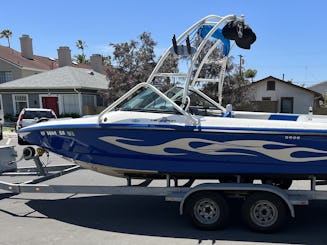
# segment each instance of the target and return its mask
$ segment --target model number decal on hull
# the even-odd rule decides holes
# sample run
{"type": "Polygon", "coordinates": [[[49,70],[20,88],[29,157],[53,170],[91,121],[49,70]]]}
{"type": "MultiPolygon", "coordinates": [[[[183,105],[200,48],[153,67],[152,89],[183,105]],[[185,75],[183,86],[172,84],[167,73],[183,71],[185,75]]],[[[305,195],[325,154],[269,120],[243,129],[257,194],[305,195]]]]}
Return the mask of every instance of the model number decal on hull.
{"type": "Polygon", "coordinates": [[[46,131],[40,131],[40,134],[43,136],[57,136],[55,135],[62,136],[71,136],[71,137],[75,136],[75,133],[73,131],[69,130],[70,131],[62,130],[48,130],[46,131]]]}

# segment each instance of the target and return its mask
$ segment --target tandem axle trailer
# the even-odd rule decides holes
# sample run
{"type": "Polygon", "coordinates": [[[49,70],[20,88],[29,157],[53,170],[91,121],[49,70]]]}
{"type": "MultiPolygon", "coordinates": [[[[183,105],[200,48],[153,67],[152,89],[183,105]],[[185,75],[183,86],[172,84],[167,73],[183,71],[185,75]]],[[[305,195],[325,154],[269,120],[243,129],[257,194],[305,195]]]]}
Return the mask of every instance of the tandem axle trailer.
{"type": "MultiPolygon", "coordinates": [[[[294,205],[308,205],[311,200],[327,200],[327,191],[317,190],[317,185],[327,183],[317,181],[313,175],[310,181],[310,190],[284,190],[275,186],[264,184],[240,183],[240,181],[233,183],[202,183],[194,186],[189,183],[179,186],[177,180],[172,187],[171,182],[171,177],[167,175],[166,182],[163,187],[159,187],[149,186],[152,180],[148,180],[136,185],[132,185],[132,178],[128,177],[126,186],[103,186],[81,185],[53,185],[43,184],[44,181],[56,178],[82,169],[75,164],[44,167],[40,159],[42,152],[37,152],[31,147],[27,147],[24,151],[24,158],[27,160],[33,160],[36,166],[32,168],[19,168],[14,172],[2,173],[0,176],[16,176],[37,175],[38,177],[22,183],[11,183],[0,181],[0,189],[16,194],[23,193],[55,193],[82,194],[123,195],[162,196],[167,201],[179,202],[179,214],[188,216],[195,226],[202,229],[211,230],[222,228],[225,226],[228,220],[230,211],[229,200],[237,198],[242,200],[242,218],[250,229],[260,232],[275,232],[283,227],[289,217],[295,218],[294,205]]],[[[238,176],[237,180],[242,179],[238,176]]]]}

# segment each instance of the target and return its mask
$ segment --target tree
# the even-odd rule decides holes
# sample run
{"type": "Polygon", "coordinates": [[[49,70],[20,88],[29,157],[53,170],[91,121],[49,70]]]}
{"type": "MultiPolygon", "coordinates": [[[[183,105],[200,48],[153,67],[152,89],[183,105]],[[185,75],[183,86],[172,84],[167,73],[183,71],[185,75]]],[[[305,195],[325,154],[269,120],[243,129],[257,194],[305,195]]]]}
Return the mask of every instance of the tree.
{"type": "Polygon", "coordinates": [[[253,69],[249,69],[244,72],[244,77],[247,78],[251,78],[251,82],[253,82],[253,80],[257,73],[257,70],[253,69]]]}
{"type": "Polygon", "coordinates": [[[85,41],[79,40],[77,40],[75,44],[77,48],[81,50],[82,52],[81,54],[75,55],[75,58],[78,63],[83,64],[88,63],[88,59],[87,61],[86,56],[84,52],[86,46],[87,46],[85,41]]]}
{"type": "Polygon", "coordinates": [[[86,60],[86,56],[83,54],[77,54],[79,55],[75,55],[76,62],[80,64],[85,64],[89,62],[86,60]]]}
{"type": "MultiPolygon", "coordinates": [[[[229,59],[227,64],[226,75],[224,79],[223,88],[222,92],[223,96],[222,104],[225,106],[228,104],[232,104],[234,109],[241,110],[248,109],[251,104],[250,99],[247,92],[249,82],[241,77],[239,71],[238,65],[233,62],[233,58],[232,55],[229,59]]],[[[208,83],[203,86],[203,91],[211,97],[212,99],[217,100],[218,94],[217,84],[213,83],[208,83]]],[[[206,71],[209,73],[211,71],[206,71]]]]}
{"type": "Polygon", "coordinates": [[[111,64],[111,56],[109,55],[105,56],[103,56],[103,62],[104,66],[107,66],[111,64]]]}
{"type": "Polygon", "coordinates": [[[81,40],[77,40],[75,44],[77,48],[82,50],[82,54],[84,54],[84,50],[86,46],[86,42],[81,40]]]}
{"type": "MultiPolygon", "coordinates": [[[[138,40],[131,40],[130,42],[126,42],[114,44],[110,44],[114,49],[112,58],[109,55],[106,59],[106,71],[109,82],[108,90],[100,92],[106,103],[111,103],[120,97],[137,84],[141,82],[146,82],[155,67],[157,63],[154,50],[156,43],[152,38],[151,33],[145,32],[138,36],[138,40]]],[[[160,71],[161,72],[177,72],[177,58],[170,54],[162,65],[160,71]]],[[[160,77],[154,79],[153,83],[159,86],[163,90],[170,88],[172,84],[169,78],[164,78],[160,77]]]]}
{"type": "Polygon", "coordinates": [[[137,41],[133,40],[129,42],[114,44],[109,44],[114,48],[113,57],[108,60],[106,72],[108,80],[110,81],[107,93],[107,102],[112,102],[140,82],[145,82],[155,66],[156,65],[154,49],[156,42],[152,38],[150,33],[144,32],[139,36],[137,41]]]}
{"type": "Polygon", "coordinates": [[[0,34],[0,38],[5,38],[3,37],[7,38],[8,44],[9,49],[10,47],[10,39],[12,36],[12,32],[8,29],[4,29],[0,34]]]}
{"type": "Polygon", "coordinates": [[[231,104],[233,105],[233,109],[242,110],[248,110],[251,106],[250,97],[249,99],[248,90],[249,81],[243,79],[239,74],[239,70],[237,69],[238,70],[233,70],[226,76],[224,80],[223,91],[223,103],[226,107],[227,104],[231,104]]]}

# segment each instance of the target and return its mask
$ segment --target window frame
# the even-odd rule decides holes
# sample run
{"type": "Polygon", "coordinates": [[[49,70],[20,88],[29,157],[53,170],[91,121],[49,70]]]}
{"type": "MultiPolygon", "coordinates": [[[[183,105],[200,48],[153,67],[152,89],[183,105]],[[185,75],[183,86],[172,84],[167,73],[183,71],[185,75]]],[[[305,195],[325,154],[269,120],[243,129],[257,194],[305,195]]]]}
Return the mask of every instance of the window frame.
{"type": "MultiPolygon", "coordinates": [[[[17,104],[15,103],[20,102],[26,102],[26,107],[23,108],[28,108],[29,106],[29,99],[28,94],[12,94],[12,98],[13,104],[14,113],[15,115],[20,113],[20,111],[17,111],[17,104]],[[26,100],[27,101],[19,100],[17,102],[16,97],[17,96],[21,96],[21,97],[25,96],[26,100]]],[[[23,109],[22,107],[21,109],[23,109]]]]}
{"type": "Polygon", "coordinates": [[[0,84],[5,83],[11,81],[15,80],[13,78],[13,72],[11,71],[0,71],[0,84]]]}
{"type": "Polygon", "coordinates": [[[269,91],[275,91],[276,89],[276,81],[272,80],[268,80],[267,83],[266,90],[269,91]]]}
{"type": "Polygon", "coordinates": [[[89,106],[96,106],[96,95],[92,94],[83,94],[82,97],[83,107],[84,105],[89,106]],[[88,101],[88,100],[92,98],[92,101],[88,101]],[[91,102],[90,104],[88,103],[84,103],[87,102],[91,102]]]}

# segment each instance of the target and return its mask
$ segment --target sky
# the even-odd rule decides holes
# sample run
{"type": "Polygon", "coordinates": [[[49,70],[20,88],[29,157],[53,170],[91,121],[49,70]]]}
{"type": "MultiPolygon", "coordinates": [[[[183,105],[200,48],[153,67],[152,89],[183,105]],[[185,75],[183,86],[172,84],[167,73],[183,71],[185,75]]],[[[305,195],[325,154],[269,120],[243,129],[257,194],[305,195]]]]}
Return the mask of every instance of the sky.
{"type": "MultiPolygon", "coordinates": [[[[327,21],[326,14],[327,4],[326,0],[195,0],[60,0],[53,1],[35,0],[12,0],[1,2],[0,25],[0,30],[8,29],[12,31],[11,47],[20,52],[19,37],[23,34],[28,34],[33,40],[33,52],[38,55],[57,58],[57,48],[61,46],[69,46],[73,56],[81,53],[75,46],[76,41],[80,39],[86,42],[85,52],[87,56],[97,53],[107,55],[111,53],[110,43],[119,43],[137,39],[139,35],[145,31],[150,32],[153,39],[157,42],[156,53],[158,57],[170,46],[173,34],[179,35],[195,22],[204,17],[211,14],[222,16],[232,14],[245,16],[245,22],[256,32],[257,39],[249,51],[234,47],[231,54],[237,60],[239,55],[244,56],[244,69],[257,69],[256,81],[271,75],[307,87],[327,80],[327,21]]],[[[3,37],[0,41],[0,45],[7,46],[7,40],[3,37]]]]}

